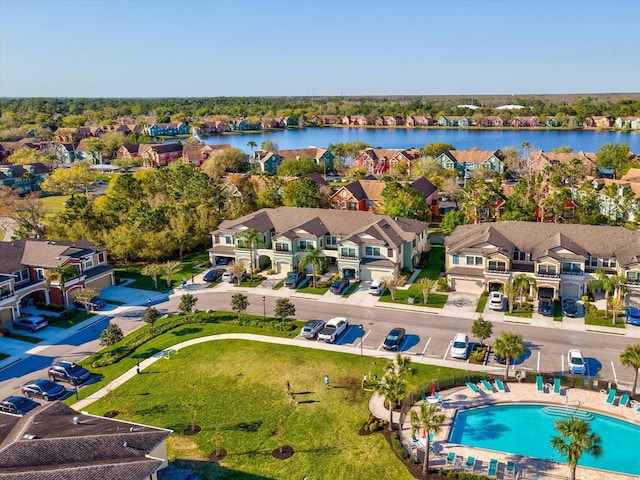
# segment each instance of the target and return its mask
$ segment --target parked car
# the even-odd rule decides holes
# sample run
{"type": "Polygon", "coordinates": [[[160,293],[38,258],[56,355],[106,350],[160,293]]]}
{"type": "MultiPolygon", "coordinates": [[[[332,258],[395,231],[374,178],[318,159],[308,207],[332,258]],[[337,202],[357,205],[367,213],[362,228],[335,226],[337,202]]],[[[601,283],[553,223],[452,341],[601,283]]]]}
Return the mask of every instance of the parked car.
{"type": "Polygon", "coordinates": [[[565,299],[563,302],[563,315],[567,316],[572,318],[577,316],[578,314],[578,309],[576,301],[572,299],[565,299]]]}
{"type": "Polygon", "coordinates": [[[324,320],[315,319],[313,320],[307,321],[302,329],[301,334],[303,338],[311,339],[315,339],[320,331],[324,328],[325,324],[324,320]]]}
{"type": "Polygon", "coordinates": [[[302,271],[298,271],[294,272],[290,272],[287,277],[284,284],[286,287],[294,289],[298,287],[306,278],[306,272],[302,271]]]}
{"type": "Polygon", "coordinates": [[[539,301],[538,312],[543,315],[548,316],[552,316],[553,314],[554,307],[553,303],[553,299],[549,298],[540,298],[539,301]]]}
{"type": "Polygon", "coordinates": [[[571,349],[568,353],[568,360],[569,372],[572,374],[584,374],[586,371],[586,365],[582,354],[579,350],[575,349],[571,349]]]}
{"type": "Polygon", "coordinates": [[[640,326],[640,309],[639,309],[635,307],[628,307],[626,313],[626,323],[633,325],[640,326]]]}
{"type": "Polygon", "coordinates": [[[13,321],[13,328],[18,329],[27,330],[32,333],[36,331],[44,328],[48,326],[48,322],[47,320],[37,316],[30,316],[28,317],[19,317],[13,321]]]}
{"type": "MultiPolygon", "coordinates": [[[[238,280],[236,276],[233,272],[229,271],[225,271],[222,276],[222,281],[228,282],[231,283],[238,283],[238,280]]],[[[247,275],[244,271],[240,279],[240,283],[245,280],[247,275]]]]}
{"type": "Polygon", "coordinates": [[[325,325],[318,334],[318,339],[324,341],[328,343],[335,343],[337,339],[343,332],[347,330],[349,325],[348,320],[344,317],[336,317],[327,321],[325,325]]]}
{"type": "Polygon", "coordinates": [[[32,410],[40,405],[39,403],[27,398],[19,396],[11,396],[6,398],[0,402],[0,411],[16,414],[23,415],[32,410]]]}
{"type": "Polygon", "coordinates": [[[469,341],[467,335],[463,333],[459,333],[455,335],[452,344],[450,354],[452,358],[466,359],[469,341]]]}
{"type": "Polygon", "coordinates": [[[383,280],[377,279],[372,282],[368,289],[368,293],[375,296],[381,296],[384,291],[386,287],[385,288],[385,283],[383,280]]]}
{"type": "Polygon", "coordinates": [[[226,270],[222,268],[216,268],[206,272],[203,277],[203,280],[210,283],[215,281],[221,278],[225,272],[226,270]]]}
{"type": "Polygon", "coordinates": [[[349,279],[345,278],[341,278],[336,280],[331,284],[330,288],[330,292],[336,294],[342,294],[343,291],[348,287],[350,283],[349,279]]]}
{"type": "Polygon", "coordinates": [[[404,339],[406,332],[404,328],[393,328],[388,334],[385,339],[383,343],[383,348],[387,350],[398,350],[400,345],[404,339]]]}
{"type": "MultiPolygon", "coordinates": [[[[105,307],[107,302],[103,299],[99,297],[95,297],[90,300],[88,307],[89,305],[89,310],[99,310],[105,307]]],[[[81,308],[85,308],[85,305],[80,302],[76,300],[76,301],[73,302],[75,306],[81,308]]]]}
{"type": "Polygon", "coordinates": [[[86,382],[90,378],[91,374],[90,372],[79,365],[68,361],[60,361],[51,366],[48,371],[49,378],[53,381],[64,381],[74,385],[79,385],[86,382]]]}
{"type": "Polygon", "coordinates": [[[500,292],[494,291],[489,294],[488,305],[490,309],[498,311],[502,311],[504,304],[504,295],[500,292]]]}
{"type": "Polygon", "coordinates": [[[21,389],[23,394],[28,397],[39,397],[45,400],[55,399],[63,395],[67,390],[61,385],[46,379],[36,379],[38,380],[31,381],[23,385],[21,389]]]}

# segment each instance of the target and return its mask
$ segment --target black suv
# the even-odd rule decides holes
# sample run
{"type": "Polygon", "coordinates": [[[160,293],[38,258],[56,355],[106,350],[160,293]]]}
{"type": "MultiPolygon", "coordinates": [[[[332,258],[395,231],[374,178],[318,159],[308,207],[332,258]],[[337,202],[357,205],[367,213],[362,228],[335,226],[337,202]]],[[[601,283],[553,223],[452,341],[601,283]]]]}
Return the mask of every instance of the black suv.
{"type": "Polygon", "coordinates": [[[73,385],[79,385],[85,383],[90,378],[91,373],[82,367],[72,362],[64,361],[60,361],[51,366],[48,371],[49,378],[53,381],[62,381],[67,382],[73,385]]]}
{"type": "Polygon", "coordinates": [[[303,282],[306,277],[306,272],[302,271],[295,272],[290,272],[288,275],[284,285],[289,288],[295,289],[303,282]]]}
{"type": "Polygon", "coordinates": [[[552,316],[553,314],[554,306],[553,299],[549,298],[540,298],[539,301],[538,312],[543,315],[548,316],[552,316]]]}

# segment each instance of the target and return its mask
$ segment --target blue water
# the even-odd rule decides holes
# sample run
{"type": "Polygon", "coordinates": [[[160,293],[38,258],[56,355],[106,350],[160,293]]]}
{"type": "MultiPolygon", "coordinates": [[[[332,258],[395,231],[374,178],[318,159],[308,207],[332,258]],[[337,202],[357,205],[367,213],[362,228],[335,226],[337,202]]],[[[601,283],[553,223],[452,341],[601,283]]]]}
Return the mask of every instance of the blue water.
{"type": "Polygon", "coordinates": [[[449,129],[387,129],[379,128],[375,129],[332,127],[315,128],[310,127],[302,129],[293,129],[270,132],[216,135],[202,138],[207,144],[229,144],[246,152],[251,153],[247,143],[252,140],[259,146],[266,140],[270,140],[281,149],[297,149],[312,146],[326,148],[329,144],[348,143],[360,141],[379,148],[421,148],[430,143],[442,142],[452,144],[456,149],[463,150],[477,147],[483,150],[494,150],[509,146],[521,149],[524,142],[528,142],[534,150],[550,151],[560,146],[571,146],[574,151],[597,152],[604,143],[627,143],[633,152],[640,153],[640,133],[582,130],[569,131],[565,130],[493,130],[449,129]]]}
{"type": "MultiPolygon", "coordinates": [[[[567,417],[544,413],[546,405],[526,404],[517,405],[497,405],[466,410],[457,412],[449,438],[450,442],[472,447],[476,447],[546,460],[552,460],[567,463],[550,445],[551,437],[557,435],[553,421],[567,417]]],[[[578,465],[628,474],[640,475],[640,460],[638,456],[640,445],[640,427],[627,422],[583,410],[578,410],[583,414],[589,415],[590,429],[601,437],[602,455],[598,458],[585,454],[579,460],[578,465]]],[[[557,411],[565,407],[555,407],[557,411]]]]}

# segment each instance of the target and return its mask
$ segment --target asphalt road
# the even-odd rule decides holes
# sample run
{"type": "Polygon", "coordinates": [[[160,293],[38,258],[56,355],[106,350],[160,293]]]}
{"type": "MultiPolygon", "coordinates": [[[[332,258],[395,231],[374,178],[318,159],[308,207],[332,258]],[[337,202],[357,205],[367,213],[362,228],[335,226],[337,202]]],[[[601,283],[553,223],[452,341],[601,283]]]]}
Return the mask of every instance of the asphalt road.
{"type": "MultiPolygon", "coordinates": [[[[383,351],[381,345],[387,333],[394,327],[405,327],[407,335],[400,348],[403,353],[437,359],[449,359],[449,350],[452,338],[458,332],[469,333],[471,343],[478,340],[470,336],[473,320],[446,316],[380,307],[374,308],[300,298],[293,293],[290,299],[296,307],[296,318],[305,320],[316,318],[326,320],[335,316],[344,316],[349,319],[350,327],[337,341],[343,345],[352,345],[356,354],[362,349],[383,351]]],[[[637,340],[620,336],[537,327],[513,323],[493,323],[493,339],[502,331],[506,330],[521,334],[527,347],[527,353],[514,365],[517,370],[563,373],[567,371],[566,356],[569,348],[577,348],[581,350],[587,362],[589,376],[607,379],[624,386],[631,386],[633,381],[633,370],[620,365],[619,355],[627,345],[637,340]]],[[[0,393],[2,397],[18,393],[21,385],[31,379],[46,378],[46,370],[54,361],[65,359],[78,361],[100,349],[98,341],[99,334],[108,324],[109,318],[105,318],[85,328],[59,344],[48,346],[38,346],[31,350],[32,355],[11,366],[0,371],[0,393]]],[[[231,293],[212,291],[198,294],[197,309],[230,310],[231,293]]],[[[277,297],[265,296],[244,292],[250,301],[246,313],[272,315],[277,297]]],[[[140,318],[145,309],[139,307],[113,319],[127,334],[142,325],[140,318]]],[[[162,313],[176,312],[179,301],[179,295],[154,306],[162,313]]],[[[462,368],[466,367],[464,360],[454,360],[462,368]]],[[[495,366],[495,361],[491,358],[490,365],[495,366]]]]}

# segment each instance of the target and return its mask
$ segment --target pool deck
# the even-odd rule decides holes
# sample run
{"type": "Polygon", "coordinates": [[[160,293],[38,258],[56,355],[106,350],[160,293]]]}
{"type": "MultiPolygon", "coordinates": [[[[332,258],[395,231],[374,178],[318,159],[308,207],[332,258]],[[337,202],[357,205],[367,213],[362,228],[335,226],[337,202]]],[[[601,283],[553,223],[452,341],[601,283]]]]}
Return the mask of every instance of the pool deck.
{"type": "MultiPolygon", "coordinates": [[[[443,402],[446,419],[444,427],[439,434],[434,437],[433,444],[434,452],[430,456],[430,468],[450,467],[445,460],[451,450],[464,459],[457,468],[462,470],[466,464],[466,459],[470,456],[475,457],[475,473],[486,475],[490,459],[494,458],[498,460],[497,478],[515,478],[506,475],[506,461],[516,462],[517,479],[569,478],[569,470],[566,464],[475,448],[464,447],[447,441],[454,416],[457,410],[491,404],[508,403],[544,403],[560,405],[578,406],[582,409],[619,418],[640,426],[640,414],[637,410],[639,405],[622,407],[618,405],[620,393],[612,405],[606,403],[606,392],[591,391],[578,388],[562,387],[560,394],[554,394],[552,385],[546,384],[543,392],[538,392],[534,383],[505,382],[506,392],[497,392],[494,385],[493,393],[485,392],[481,385],[478,393],[474,392],[468,387],[458,387],[440,392],[440,398],[443,402]]],[[[580,480],[599,480],[638,479],[639,475],[629,475],[613,473],[590,468],[582,467],[578,464],[576,478],[580,480]]],[[[412,446],[411,427],[408,414],[402,427],[401,436],[403,444],[412,446]]],[[[418,447],[413,450],[421,462],[423,458],[424,451],[418,447]]],[[[388,418],[388,414],[380,418],[388,418]]],[[[393,417],[395,421],[400,417],[393,417]]]]}

